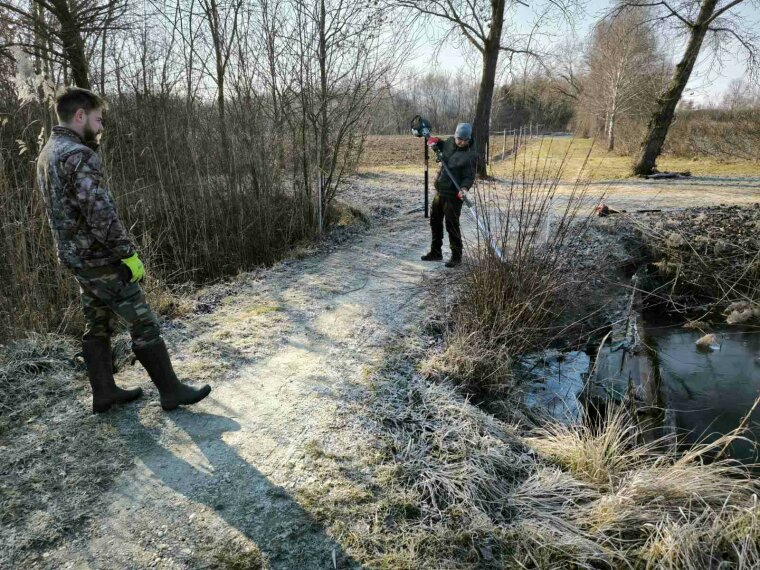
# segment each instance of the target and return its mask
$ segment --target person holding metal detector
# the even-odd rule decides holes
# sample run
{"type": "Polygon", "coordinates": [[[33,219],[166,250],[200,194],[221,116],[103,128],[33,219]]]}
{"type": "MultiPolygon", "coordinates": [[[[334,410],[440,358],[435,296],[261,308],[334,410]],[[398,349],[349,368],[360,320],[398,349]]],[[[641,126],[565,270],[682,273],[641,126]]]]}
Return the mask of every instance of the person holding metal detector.
{"type": "Polygon", "coordinates": [[[166,346],[161,336],[158,320],[148,305],[139,282],[146,272],[126,229],[119,217],[107,185],[101,158],[97,151],[98,137],[102,130],[105,100],[86,89],[69,88],[56,99],[56,111],[59,121],[37,159],[37,182],[45,203],[60,262],[71,270],[79,285],[86,326],[82,341],[83,355],[93,393],[93,413],[105,412],[115,405],[133,401],[142,395],[142,388],[124,389],[115,384],[110,340],[115,318],[119,317],[128,324],[132,340],[132,350],[158,389],[163,410],[168,410],[202,401],[212,390],[207,384],[197,389],[180,381],[174,372],[166,346]]]}
{"type": "Polygon", "coordinates": [[[475,181],[476,171],[476,155],[472,149],[472,126],[468,123],[458,123],[454,136],[443,140],[431,136],[426,137],[428,146],[435,152],[438,162],[442,163],[434,184],[436,193],[431,206],[430,221],[432,240],[430,251],[420,258],[425,261],[438,261],[443,259],[442,252],[444,225],[449,238],[451,257],[444,265],[450,269],[461,264],[463,248],[460,223],[462,207],[467,192],[475,181]]]}

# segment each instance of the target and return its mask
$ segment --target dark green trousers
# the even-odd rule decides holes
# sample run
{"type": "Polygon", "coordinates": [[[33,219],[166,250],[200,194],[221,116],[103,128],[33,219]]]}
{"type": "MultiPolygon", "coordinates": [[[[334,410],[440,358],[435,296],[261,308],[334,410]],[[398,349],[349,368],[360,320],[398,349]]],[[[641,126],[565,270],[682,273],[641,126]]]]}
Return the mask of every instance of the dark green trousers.
{"type": "Polygon", "coordinates": [[[461,260],[463,247],[462,242],[460,223],[460,218],[463,202],[459,198],[442,196],[437,192],[431,205],[430,222],[432,233],[432,239],[431,252],[436,253],[441,253],[444,233],[444,221],[447,234],[448,232],[450,246],[453,259],[461,260]]]}
{"type": "Polygon", "coordinates": [[[89,269],[78,269],[73,272],[80,286],[81,299],[86,325],[83,339],[98,338],[111,338],[118,317],[127,323],[132,340],[133,347],[145,347],[160,340],[160,328],[157,318],[147,303],[144,293],[139,283],[129,283],[129,270],[122,264],[89,269]]]}

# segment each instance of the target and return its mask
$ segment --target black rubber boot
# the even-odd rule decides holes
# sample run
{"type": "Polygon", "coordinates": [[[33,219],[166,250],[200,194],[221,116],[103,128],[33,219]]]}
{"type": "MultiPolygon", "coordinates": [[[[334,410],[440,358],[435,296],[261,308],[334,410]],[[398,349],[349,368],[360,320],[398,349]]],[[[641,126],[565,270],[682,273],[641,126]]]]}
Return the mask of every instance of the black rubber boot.
{"type": "Polygon", "coordinates": [[[430,252],[422,256],[421,255],[421,260],[426,261],[439,261],[443,259],[442,252],[431,251],[430,252]]]}
{"type": "Polygon", "coordinates": [[[132,401],[140,397],[143,392],[141,388],[123,389],[117,386],[114,380],[111,348],[109,339],[102,338],[83,339],[83,358],[86,365],[93,394],[93,413],[100,413],[108,411],[113,404],[121,404],[132,401]]]}
{"type": "Polygon", "coordinates": [[[179,381],[173,369],[167,349],[163,339],[159,339],[159,341],[142,348],[133,348],[134,353],[146,370],[159,391],[162,408],[167,411],[175,409],[179,406],[195,404],[203,399],[210,393],[211,389],[209,385],[205,385],[197,389],[179,381]]]}
{"type": "Polygon", "coordinates": [[[453,268],[458,266],[461,265],[461,258],[453,257],[453,256],[445,263],[445,267],[449,268],[453,268]]]}

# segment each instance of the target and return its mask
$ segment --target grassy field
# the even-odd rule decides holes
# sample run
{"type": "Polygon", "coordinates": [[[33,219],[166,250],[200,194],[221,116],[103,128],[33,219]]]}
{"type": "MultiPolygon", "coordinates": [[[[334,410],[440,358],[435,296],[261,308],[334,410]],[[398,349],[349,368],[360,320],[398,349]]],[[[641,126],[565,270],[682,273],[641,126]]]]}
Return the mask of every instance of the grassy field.
{"type": "MultiPolygon", "coordinates": [[[[515,157],[501,158],[505,143],[501,137],[491,137],[491,159],[490,167],[494,176],[511,178],[514,173],[535,172],[537,164],[541,171],[551,173],[562,171],[561,179],[574,180],[580,175],[591,180],[613,180],[629,178],[633,158],[606,152],[603,147],[592,139],[565,137],[548,137],[530,140],[515,157]]],[[[367,138],[359,168],[359,172],[423,173],[423,143],[421,139],[410,136],[388,136],[374,135],[367,138]]],[[[658,162],[659,171],[688,171],[695,176],[722,176],[755,177],[760,176],[760,163],[748,160],[725,160],[702,156],[690,158],[664,156],[658,162]]],[[[431,158],[430,170],[438,170],[433,157],[431,158]]],[[[513,141],[507,140],[507,149],[513,141]]]]}

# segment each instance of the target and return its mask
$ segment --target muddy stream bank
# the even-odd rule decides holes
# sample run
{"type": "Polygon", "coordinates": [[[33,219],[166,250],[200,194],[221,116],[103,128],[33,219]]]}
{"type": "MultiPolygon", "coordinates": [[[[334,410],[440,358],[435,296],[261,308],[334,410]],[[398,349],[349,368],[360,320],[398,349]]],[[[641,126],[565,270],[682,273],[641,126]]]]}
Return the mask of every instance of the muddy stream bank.
{"type": "Polygon", "coordinates": [[[760,317],[757,273],[760,262],[760,241],[754,231],[760,227],[760,208],[735,206],[677,210],[618,219],[608,237],[629,254],[616,277],[620,286],[610,305],[608,323],[589,337],[583,350],[552,350],[523,359],[522,370],[529,380],[524,403],[530,408],[547,410],[552,417],[566,422],[595,421],[613,401],[624,404],[636,417],[647,439],[665,438],[669,446],[711,442],[742,425],[748,430],[726,450],[729,455],[746,463],[760,462],[760,409],[751,410],[760,393],[760,317]]]}

